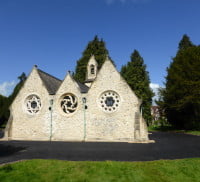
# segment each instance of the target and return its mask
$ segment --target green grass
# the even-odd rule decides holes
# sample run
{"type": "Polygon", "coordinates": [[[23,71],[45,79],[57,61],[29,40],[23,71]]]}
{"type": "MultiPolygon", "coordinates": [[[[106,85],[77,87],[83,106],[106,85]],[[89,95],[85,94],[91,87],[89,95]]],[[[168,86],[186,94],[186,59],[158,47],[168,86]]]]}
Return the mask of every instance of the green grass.
{"type": "Polygon", "coordinates": [[[168,125],[164,126],[163,126],[151,125],[153,126],[149,126],[148,129],[150,131],[159,131],[170,132],[183,133],[187,134],[198,135],[200,136],[200,131],[196,130],[179,130],[175,129],[172,127],[168,125]]]}
{"type": "Polygon", "coordinates": [[[132,182],[196,182],[200,182],[200,158],[195,159],[171,160],[164,160],[148,162],[115,162],[111,161],[101,162],[72,162],[68,161],[48,160],[32,160],[19,162],[11,164],[7,164],[3,166],[0,166],[0,182],[66,182],[132,182]]]}
{"type": "Polygon", "coordinates": [[[189,131],[185,130],[184,133],[195,135],[199,135],[200,137],[200,131],[196,131],[188,130],[189,131]]]}

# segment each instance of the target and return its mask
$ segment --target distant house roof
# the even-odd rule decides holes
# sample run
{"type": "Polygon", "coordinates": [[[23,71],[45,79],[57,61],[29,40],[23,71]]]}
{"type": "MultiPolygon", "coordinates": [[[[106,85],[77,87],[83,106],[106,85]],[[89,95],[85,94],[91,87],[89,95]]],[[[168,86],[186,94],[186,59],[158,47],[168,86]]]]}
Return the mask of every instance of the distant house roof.
{"type": "Polygon", "coordinates": [[[54,95],[58,89],[62,82],[61,80],[43,71],[39,69],[37,69],[38,73],[44,84],[50,95],[54,95]]]}

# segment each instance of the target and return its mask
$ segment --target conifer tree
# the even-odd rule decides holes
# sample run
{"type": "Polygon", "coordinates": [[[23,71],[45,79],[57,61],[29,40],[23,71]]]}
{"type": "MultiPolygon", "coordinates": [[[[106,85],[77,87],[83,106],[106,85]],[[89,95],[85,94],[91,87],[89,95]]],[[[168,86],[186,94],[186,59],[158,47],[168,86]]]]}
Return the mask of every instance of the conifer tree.
{"type": "Polygon", "coordinates": [[[9,110],[9,108],[13,101],[23,85],[27,77],[26,76],[24,72],[18,77],[19,81],[19,82],[15,87],[12,93],[9,97],[7,97],[0,95],[0,127],[3,123],[4,124],[8,121],[10,113],[9,110]]]}
{"type": "Polygon", "coordinates": [[[2,95],[0,95],[0,127],[5,121],[6,119],[7,121],[7,116],[8,114],[4,112],[6,111],[8,106],[7,107],[8,103],[8,98],[2,95]]]}
{"type": "Polygon", "coordinates": [[[186,34],[184,34],[181,41],[179,43],[179,47],[178,47],[180,52],[180,50],[182,50],[186,49],[190,47],[194,46],[192,42],[190,40],[189,36],[186,34]]]}
{"type": "Polygon", "coordinates": [[[150,112],[152,101],[153,93],[149,85],[150,83],[149,75],[147,71],[146,70],[146,66],[144,63],[144,61],[137,50],[134,50],[134,51],[131,56],[131,61],[126,64],[127,65],[122,66],[121,70],[121,74],[127,82],[131,88],[135,93],[142,101],[142,105],[141,106],[143,110],[143,115],[148,124],[151,124],[151,112],[150,112]]]}
{"type": "Polygon", "coordinates": [[[108,55],[109,54],[107,48],[106,50],[105,42],[101,39],[100,41],[98,37],[99,36],[95,36],[93,40],[89,42],[85,50],[83,51],[82,56],[77,62],[77,65],[75,71],[74,77],[77,81],[84,82],[86,77],[87,64],[91,56],[94,55],[96,60],[98,64],[98,69],[100,69],[105,60],[108,55]]]}
{"type": "Polygon", "coordinates": [[[27,78],[25,73],[23,72],[18,78],[19,82],[18,83],[15,87],[12,93],[9,97],[8,100],[9,98],[9,104],[11,104],[20,90],[24,83],[27,78]]]}
{"type": "Polygon", "coordinates": [[[182,129],[200,129],[200,119],[199,121],[200,115],[200,74],[200,46],[194,46],[191,42],[189,38],[184,35],[182,39],[179,44],[179,49],[176,55],[167,70],[166,85],[165,91],[163,93],[163,97],[164,107],[168,121],[177,128],[182,129]]]}

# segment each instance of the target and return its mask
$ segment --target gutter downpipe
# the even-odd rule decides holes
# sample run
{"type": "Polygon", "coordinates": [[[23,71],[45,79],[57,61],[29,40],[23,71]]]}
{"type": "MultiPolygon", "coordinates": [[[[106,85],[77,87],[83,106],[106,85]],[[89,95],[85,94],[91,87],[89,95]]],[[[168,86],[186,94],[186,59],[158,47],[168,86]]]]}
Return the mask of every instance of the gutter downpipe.
{"type": "Polygon", "coordinates": [[[52,119],[53,105],[53,99],[51,99],[50,102],[50,108],[49,106],[50,114],[50,141],[52,141],[52,119]]]}
{"type": "Polygon", "coordinates": [[[86,139],[86,106],[87,108],[86,103],[86,98],[84,97],[82,98],[83,106],[84,120],[84,136],[83,141],[87,140],[86,139]]]}

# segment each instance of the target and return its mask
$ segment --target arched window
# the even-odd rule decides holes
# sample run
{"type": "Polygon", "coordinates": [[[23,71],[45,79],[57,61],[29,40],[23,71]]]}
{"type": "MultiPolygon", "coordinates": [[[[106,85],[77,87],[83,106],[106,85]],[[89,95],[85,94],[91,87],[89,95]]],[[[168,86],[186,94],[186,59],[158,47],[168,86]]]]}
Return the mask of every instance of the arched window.
{"type": "Polygon", "coordinates": [[[95,69],[94,65],[90,65],[90,72],[91,74],[95,74],[95,69]]]}

